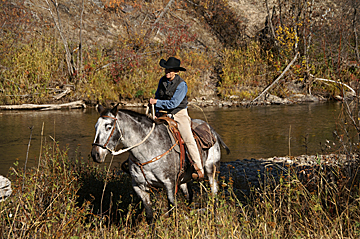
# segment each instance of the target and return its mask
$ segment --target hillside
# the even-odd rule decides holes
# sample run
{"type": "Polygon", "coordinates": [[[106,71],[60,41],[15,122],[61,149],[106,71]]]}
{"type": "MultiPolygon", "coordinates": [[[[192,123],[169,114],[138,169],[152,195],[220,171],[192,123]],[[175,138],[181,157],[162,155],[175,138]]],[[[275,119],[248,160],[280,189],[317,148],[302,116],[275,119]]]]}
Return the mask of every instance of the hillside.
{"type": "MultiPolygon", "coordinates": [[[[147,36],[151,42],[162,42],[166,36],[166,28],[173,28],[179,26],[188,26],[187,30],[189,33],[196,34],[196,40],[188,47],[197,48],[212,48],[217,49],[219,45],[224,39],[219,38],[219,30],[215,29],[216,23],[209,24],[205,18],[206,13],[196,8],[199,5],[191,1],[125,1],[91,0],[82,2],[79,0],[72,1],[61,0],[56,1],[64,35],[71,42],[77,42],[79,37],[79,31],[82,30],[82,36],[84,45],[93,46],[99,44],[112,44],[118,40],[131,38],[149,31],[153,32],[147,36]]],[[[251,2],[243,1],[229,1],[229,5],[223,9],[237,16],[233,17],[240,22],[242,38],[253,37],[261,30],[265,27],[265,22],[267,14],[266,7],[263,1],[255,1],[251,2]]],[[[46,1],[36,0],[26,0],[23,5],[31,10],[34,18],[43,21],[43,28],[47,23],[53,24],[53,20],[51,14],[48,10],[50,5],[53,14],[57,21],[56,11],[52,2],[46,3],[46,1]]],[[[216,16],[207,16],[210,18],[216,18],[216,16]]],[[[33,30],[42,31],[38,28],[33,30]]]]}
{"type": "Polygon", "coordinates": [[[34,101],[39,102],[51,101],[47,94],[50,88],[53,95],[70,88],[72,92],[61,101],[80,99],[91,101],[144,99],[152,95],[161,71],[158,66],[159,59],[175,55],[180,58],[190,71],[184,75],[191,88],[190,97],[212,97],[244,99],[249,100],[254,99],[263,89],[277,78],[299,50],[300,54],[290,71],[271,93],[283,98],[293,94],[319,94],[325,97],[331,97],[340,93],[332,86],[323,90],[323,83],[319,87],[315,77],[334,80],[339,78],[348,83],[357,79],[358,72],[357,17],[359,4],[353,1],[343,0],[335,4],[330,1],[261,1],[227,0],[213,1],[185,0],[181,1],[139,0],[128,1],[120,0],[24,0],[6,0],[1,3],[3,13],[0,19],[2,35],[1,88],[2,104],[9,104],[34,101]],[[8,88],[6,81],[14,83],[19,87],[8,88]],[[134,78],[147,79],[130,83],[134,78]],[[33,63],[28,63],[35,60],[32,54],[39,58],[33,63]],[[100,78],[107,82],[97,83],[100,78]],[[342,21],[336,21],[341,16],[342,21]]]}

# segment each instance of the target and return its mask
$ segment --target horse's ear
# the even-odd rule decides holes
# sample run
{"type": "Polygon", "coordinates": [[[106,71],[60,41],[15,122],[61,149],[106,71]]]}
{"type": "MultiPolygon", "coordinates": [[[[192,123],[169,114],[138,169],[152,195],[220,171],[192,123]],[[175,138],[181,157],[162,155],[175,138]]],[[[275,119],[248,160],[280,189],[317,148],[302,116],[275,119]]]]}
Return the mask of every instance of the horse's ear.
{"type": "Polygon", "coordinates": [[[118,108],[119,103],[117,103],[112,109],[110,112],[116,117],[118,111],[117,106],[118,108]]]}
{"type": "Polygon", "coordinates": [[[100,113],[100,116],[101,114],[105,109],[102,105],[98,104],[96,106],[97,111],[100,113]]]}

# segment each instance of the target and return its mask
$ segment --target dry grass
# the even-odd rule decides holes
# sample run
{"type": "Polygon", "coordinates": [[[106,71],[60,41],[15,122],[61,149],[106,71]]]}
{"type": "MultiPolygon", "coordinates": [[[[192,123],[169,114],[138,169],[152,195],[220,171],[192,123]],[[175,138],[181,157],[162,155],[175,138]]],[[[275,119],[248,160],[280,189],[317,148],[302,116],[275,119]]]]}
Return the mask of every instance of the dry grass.
{"type": "Polygon", "coordinates": [[[221,181],[222,188],[216,199],[209,197],[207,184],[195,184],[195,203],[187,207],[181,194],[177,195],[177,203],[170,218],[162,216],[167,208],[165,194],[161,191],[152,193],[155,213],[155,222],[153,228],[146,224],[144,212],[139,199],[132,190],[129,176],[116,170],[109,170],[82,159],[69,159],[66,149],[60,150],[55,142],[45,146],[39,160],[39,166],[25,171],[16,166],[10,172],[10,177],[14,191],[12,196],[0,204],[1,219],[0,226],[0,235],[4,238],[115,238],[123,237],[130,238],[150,238],[154,236],[162,238],[321,238],[358,238],[360,234],[359,176],[357,163],[343,168],[332,168],[316,167],[307,172],[301,179],[293,169],[289,168],[288,173],[277,177],[266,175],[258,188],[251,187],[251,193],[247,195],[241,194],[236,185],[236,174],[226,182],[221,181]],[[217,200],[216,213],[213,206],[217,200]]]}

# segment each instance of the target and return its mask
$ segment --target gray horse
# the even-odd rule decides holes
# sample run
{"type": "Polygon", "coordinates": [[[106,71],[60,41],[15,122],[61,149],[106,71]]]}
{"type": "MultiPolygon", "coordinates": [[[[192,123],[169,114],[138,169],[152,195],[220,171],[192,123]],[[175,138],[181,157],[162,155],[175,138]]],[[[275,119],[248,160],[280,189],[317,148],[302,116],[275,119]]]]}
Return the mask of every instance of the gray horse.
{"type": "MultiPolygon", "coordinates": [[[[180,188],[189,203],[192,201],[192,192],[190,188],[191,175],[193,171],[193,167],[186,163],[184,176],[180,182],[178,182],[178,176],[180,169],[180,160],[179,153],[174,148],[174,142],[170,136],[166,126],[163,124],[157,124],[145,115],[128,110],[118,110],[116,106],[110,110],[100,105],[98,109],[100,116],[95,126],[96,132],[91,154],[94,161],[99,163],[104,162],[106,156],[109,152],[113,154],[116,147],[120,142],[125,147],[131,147],[129,161],[129,169],[132,179],[132,186],[134,190],[142,200],[145,208],[147,222],[151,225],[153,218],[153,214],[151,206],[150,194],[151,188],[164,188],[166,192],[169,204],[169,210],[175,202],[175,190],[177,182],[180,188]]],[[[216,137],[216,143],[210,148],[203,152],[204,160],[203,164],[205,173],[210,183],[212,194],[216,196],[218,189],[218,185],[215,176],[217,170],[219,170],[221,154],[220,147],[220,143],[226,150],[228,154],[230,151],[217,133],[209,126],[212,132],[216,137]]],[[[204,122],[195,118],[193,121],[197,123],[202,123],[204,122]]]]}

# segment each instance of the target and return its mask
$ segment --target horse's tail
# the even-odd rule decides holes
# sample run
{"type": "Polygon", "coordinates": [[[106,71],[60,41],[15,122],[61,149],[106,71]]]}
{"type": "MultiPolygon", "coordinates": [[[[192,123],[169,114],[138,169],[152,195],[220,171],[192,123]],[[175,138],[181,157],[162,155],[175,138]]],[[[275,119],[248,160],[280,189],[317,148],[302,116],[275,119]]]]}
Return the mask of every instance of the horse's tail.
{"type": "Polygon", "coordinates": [[[209,126],[212,130],[213,134],[215,135],[217,139],[220,143],[222,147],[226,150],[227,154],[231,153],[230,152],[230,149],[228,147],[222,139],[220,135],[209,125],[209,126]]]}

